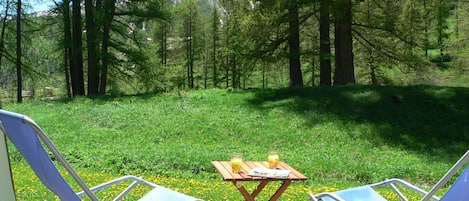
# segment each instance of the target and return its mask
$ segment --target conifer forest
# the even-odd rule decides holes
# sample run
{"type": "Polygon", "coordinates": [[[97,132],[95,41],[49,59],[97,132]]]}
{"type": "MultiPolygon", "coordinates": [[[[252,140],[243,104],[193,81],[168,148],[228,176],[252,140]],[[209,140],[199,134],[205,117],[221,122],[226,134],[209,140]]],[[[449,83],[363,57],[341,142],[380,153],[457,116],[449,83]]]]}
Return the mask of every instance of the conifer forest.
{"type": "Polygon", "coordinates": [[[262,88],[336,86],[353,84],[390,86],[430,85],[468,87],[469,80],[469,1],[463,0],[252,0],[79,0],[45,1],[0,0],[1,31],[0,36],[0,89],[3,101],[22,102],[26,96],[48,97],[53,96],[73,97],[89,95],[130,94],[163,91],[214,88],[243,89],[262,88]],[[36,11],[35,7],[38,3],[50,5],[47,10],[36,11]]]}

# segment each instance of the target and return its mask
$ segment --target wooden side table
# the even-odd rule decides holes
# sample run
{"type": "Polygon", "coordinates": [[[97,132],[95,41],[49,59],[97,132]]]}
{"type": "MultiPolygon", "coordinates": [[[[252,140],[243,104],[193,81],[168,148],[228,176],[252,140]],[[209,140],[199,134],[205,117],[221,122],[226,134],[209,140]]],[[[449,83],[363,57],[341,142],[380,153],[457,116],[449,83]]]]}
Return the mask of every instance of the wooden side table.
{"type": "Polygon", "coordinates": [[[269,200],[272,201],[276,201],[285,191],[288,188],[292,181],[296,181],[307,180],[307,177],[287,164],[281,161],[279,165],[278,169],[285,170],[290,170],[290,174],[288,178],[273,178],[257,177],[249,176],[248,174],[251,169],[256,167],[263,168],[268,168],[268,162],[264,161],[260,162],[252,161],[247,161],[243,162],[241,171],[238,173],[233,173],[231,169],[231,165],[230,161],[212,161],[211,163],[217,171],[218,171],[225,181],[231,181],[247,201],[254,201],[254,199],[264,188],[269,182],[274,181],[278,181],[283,182],[269,200]],[[242,184],[246,181],[255,181],[260,182],[257,187],[253,192],[249,193],[242,184]]]}

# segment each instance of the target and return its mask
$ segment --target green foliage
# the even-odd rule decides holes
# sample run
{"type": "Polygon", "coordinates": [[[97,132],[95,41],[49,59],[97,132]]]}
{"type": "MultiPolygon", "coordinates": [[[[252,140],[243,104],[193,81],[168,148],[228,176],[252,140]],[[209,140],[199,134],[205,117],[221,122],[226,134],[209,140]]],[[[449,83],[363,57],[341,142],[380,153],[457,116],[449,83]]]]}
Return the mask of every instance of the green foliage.
{"type": "MultiPolygon", "coordinates": [[[[393,177],[403,178],[420,186],[427,187],[435,183],[467,149],[469,140],[469,108],[467,102],[469,95],[467,88],[418,86],[412,87],[357,86],[255,90],[218,90],[176,91],[168,93],[119,96],[109,96],[98,98],[79,98],[72,100],[38,101],[4,105],[4,109],[26,114],[35,120],[51,138],[59,149],[73,165],[87,174],[103,171],[113,175],[136,174],[148,177],[156,176],[167,177],[181,181],[173,188],[192,189],[191,194],[205,200],[241,200],[241,197],[231,183],[224,184],[209,162],[213,160],[227,160],[231,152],[241,152],[246,160],[266,160],[268,150],[279,150],[282,159],[309,177],[307,182],[295,182],[280,200],[305,200],[308,193],[360,185],[393,177]],[[192,179],[200,185],[192,185],[187,181],[192,179]],[[206,185],[208,189],[197,189],[206,185]],[[394,96],[401,96],[398,101],[394,96]]],[[[15,149],[11,147],[13,162],[24,163],[15,149]]],[[[14,183],[19,186],[32,185],[29,176],[14,183]]],[[[19,196],[27,200],[32,195],[23,191],[19,196]]],[[[99,182],[92,178],[87,179],[93,183],[99,182]]]]}
{"type": "Polygon", "coordinates": [[[434,63],[436,63],[437,66],[443,69],[447,69],[448,67],[447,63],[450,62],[451,62],[452,58],[449,54],[441,54],[437,56],[433,58],[432,57],[430,61],[434,63]]]}
{"type": "MultiPolygon", "coordinates": [[[[136,1],[118,8],[113,19],[109,55],[100,55],[108,57],[110,64],[108,79],[108,94],[127,94],[184,89],[188,84],[188,63],[193,62],[193,74],[194,88],[228,87],[235,88],[275,88],[288,86],[289,79],[287,35],[288,31],[287,4],[280,0],[257,1],[228,0],[212,3],[206,0],[184,1],[180,4],[165,0],[153,0],[151,1],[136,1]],[[184,24],[193,28],[193,47],[187,48],[187,35],[184,24]],[[162,42],[163,29],[166,41],[162,42]],[[186,49],[192,52],[189,56],[186,49]]],[[[424,1],[391,1],[362,0],[353,2],[354,60],[357,84],[391,85],[417,85],[422,84],[456,86],[467,86],[467,47],[468,3],[464,1],[424,1]]],[[[63,63],[62,48],[57,48],[62,35],[60,25],[61,20],[55,16],[32,18],[35,23],[26,23],[24,35],[30,36],[24,49],[26,70],[24,81],[26,90],[34,89],[39,90],[45,87],[53,87],[65,91],[65,77],[63,73],[63,63]]],[[[300,4],[301,60],[305,83],[309,85],[317,83],[319,75],[317,62],[319,43],[318,39],[317,2],[300,0],[295,2],[300,4]]],[[[0,77],[3,90],[14,94],[14,45],[13,21],[7,21],[5,48],[0,77]]]]}

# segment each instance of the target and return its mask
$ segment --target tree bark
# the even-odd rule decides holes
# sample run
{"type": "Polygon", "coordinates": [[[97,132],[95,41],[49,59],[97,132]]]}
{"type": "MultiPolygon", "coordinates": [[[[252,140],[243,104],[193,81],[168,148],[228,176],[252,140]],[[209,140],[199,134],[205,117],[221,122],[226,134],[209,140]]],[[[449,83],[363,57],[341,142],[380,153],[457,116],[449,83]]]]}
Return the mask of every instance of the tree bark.
{"type": "Polygon", "coordinates": [[[168,32],[168,22],[161,22],[161,34],[160,38],[161,48],[160,47],[161,64],[167,65],[167,50],[168,32]]]}
{"type": "Polygon", "coordinates": [[[193,40],[193,36],[192,11],[192,5],[189,9],[189,14],[186,19],[186,28],[185,26],[186,32],[186,46],[187,71],[187,79],[188,87],[192,89],[194,88],[194,60],[193,53],[194,55],[193,40]]]}
{"type": "Polygon", "coordinates": [[[218,43],[219,37],[218,39],[219,25],[219,18],[217,10],[217,9],[214,5],[212,20],[212,35],[213,39],[212,43],[212,59],[213,71],[212,79],[213,85],[214,87],[218,87],[218,73],[217,69],[218,67],[217,63],[218,43]]]}
{"type": "Polygon", "coordinates": [[[193,24],[194,18],[193,20],[192,11],[192,7],[191,5],[191,10],[189,24],[189,34],[190,38],[189,43],[189,64],[190,82],[190,88],[193,89],[194,89],[195,85],[194,87],[194,53],[195,49],[194,48],[194,37],[193,28],[194,30],[193,24]]]}
{"type": "Polygon", "coordinates": [[[100,88],[99,92],[102,96],[106,94],[107,80],[109,60],[109,54],[108,50],[110,43],[110,35],[111,23],[113,20],[114,15],[115,11],[115,4],[116,0],[106,0],[104,4],[104,18],[103,25],[102,58],[102,67],[101,71],[100,88]]]}
{"type": "Polygon", "coordinates": [[[429,15],[430,12],[428,8],[427,7],[427,0],[423,0],[424,14],[424,37],[425,35],[424,41],[425,57],[428,58],[430,46],[429,31],[429,26],[430,22],[429,15]]]}
{"type": "Polygon", "coordinates": [[[329,86],[332,84],[331,77],[332,70],[331,65],[330,31],[330,5],[329,0],[320,0],[320,25],[319,29],[320,33],[320,51],[319,55],[320,61],[320,85],[324,85],[329,86]]]}
{"type": "Polygon", "coordinates": [[[88,69],[88,95],[98,95],[99,87],[99,74],[97,44],[97,31],[95,19],[93,0],[85,0],[85,12],[87,43],[88,69]]]}
{"type": "Polygon", "coordinates": [[[22,2],[23,1],[19,0],[17,2],[17,8],[16,29],[16,40],[17,44],[16,55],[17,56],[16,60],[16,64],[17,84],[17,102],[20,103],[22,102],[22,72],[21,59],[22,55],[21,40],[21,18],[22,2]]]}
{"type": "Polygon", "coordinates": [[[72,90],[73,97],[85,95],[84,83],[83,66],[83,61],[82,40],[81,11],[80,0],[72,0],[72,31],[73,29],[72,38],[73,43],[72,52],[72,63],[71,74],[72,90]]]}
{"type": "Polygon", "coordinates": [[[8,16],[9,16],[10,2],[9,0],[6,1],[5,11],[4,15],[2,19],[2,26],[0,38],[0,70],[2,65],[2,60],[5,49],[5,34],[8,16]]]}
{"type": "Polygon", "coordinates": [[[67,97],[70,98],[72,97],[71,91],[70,80],[70,71],[72,63],[71,64],[72,52],[72,37],[71,26],[70,15],[69,0],[64,0],[63,4],[62,5],[63,13],[64,35],[64,69],[66,84],[67,97]]]}
{"type": "Polygon", "coordinates": [[[352,41],[352,4],[351,0],[339,0],[336,2],[335,21],[335,56],[336,66],[334,76],[334,85],[342,85],[351,84],[355,83],[354,67],[354,63],[352,41]]]}
{"type": "Polygon", "coordinates": [[[290,87],[303,87],[303,80],[300,61],[300,47],[299,24],[298,4],[294,2],[291,2],[288,9],[289,13],[289,36],[288,40],[289,44],[289,50],[290,78],[290,87]]]}

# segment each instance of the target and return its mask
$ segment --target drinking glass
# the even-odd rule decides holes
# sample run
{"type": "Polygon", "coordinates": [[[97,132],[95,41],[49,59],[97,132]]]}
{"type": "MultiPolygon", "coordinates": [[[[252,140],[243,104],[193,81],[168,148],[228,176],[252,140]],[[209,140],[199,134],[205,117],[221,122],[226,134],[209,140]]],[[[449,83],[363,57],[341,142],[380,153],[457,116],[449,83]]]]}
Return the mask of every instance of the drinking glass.
{"type": "Polygon", "coordinates": [[[268,157],[268,164],[270,165],[268,165],[270,169],[274,169],[278,167],[279,161],[279,156],[278,152],[274,151],[270,151],[268,157]]]}
{"type": "Polygon", "coordinates": [[[241,169],[242,165],[242,154],[238,153],[233,153],[231,157],[231,162],[232,172],[235,173],[239,173],[241,169]]]}

